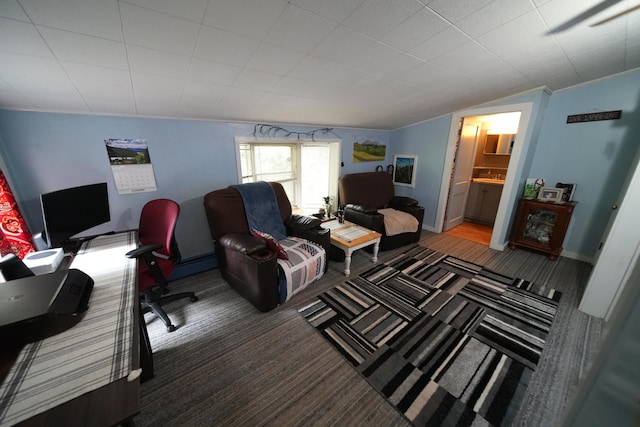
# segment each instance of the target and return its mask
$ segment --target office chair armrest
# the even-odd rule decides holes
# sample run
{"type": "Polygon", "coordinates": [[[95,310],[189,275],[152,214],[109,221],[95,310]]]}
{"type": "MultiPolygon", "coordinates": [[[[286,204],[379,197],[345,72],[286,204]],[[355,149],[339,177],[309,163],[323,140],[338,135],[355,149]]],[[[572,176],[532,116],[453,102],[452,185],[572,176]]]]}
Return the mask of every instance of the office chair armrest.
{"type": "Polygon", "coordinates": [[[125,256],[129,258],[139,258],[143,255],[148,253],[152,253],[154,251],[163,247],[163,245],[161,244],[151,244],[147,245],[144,245],[137,248],[126,253],[125,256]]]}

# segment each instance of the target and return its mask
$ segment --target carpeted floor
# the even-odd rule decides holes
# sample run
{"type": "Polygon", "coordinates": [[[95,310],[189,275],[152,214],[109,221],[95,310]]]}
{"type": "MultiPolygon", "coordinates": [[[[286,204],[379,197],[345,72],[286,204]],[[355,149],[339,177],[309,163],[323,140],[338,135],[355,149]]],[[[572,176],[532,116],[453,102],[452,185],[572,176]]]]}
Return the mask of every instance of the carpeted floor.
{"type": "Polygon", "coordinates": [[[520,406],[531,375],[535,369],[555,314],[560,294],[550,289],[530,282],[501,275],[476,265],[421,246],[416,246],[325,292],[299,311],[369,382],[415,425],[510,425],[520,406]]]}
{"type": "MultiPolygon", "coordinates": [[[[298,310],[315,299],[317,295],[345,281],[342,263],[331,263],[327,276],[282,306],[268,313],[260,313],[231,289],[216,269],[172,283],[174,291],[191,290],[198,292],[199,302],[178,301],[168,306],[168,312],[179,329],[168,334],[161,322],[148,313],[147,317],[156,370],[155,378],[141,385],[141,412],[134,420],[138,426],[249,425],[409,425],[408,421],[358,374],[349,363],[298,314],[298,310]]],[[[578,311],[577,307],[591,268],[588,264],[564,258],[550,262],[545,256],[522,250],[494,251],[483,245],[442,234],[424,232],[421,245],[480,265],[508,276],[521,278],[562,292],[555,319],[513,425],[547,426],[556,424],[585,372],[597,346],[604,323],[578,311]]],[[[352,258],[352,278],[372,268],[369,253],[359,250],[352,258]]],[[[380,263],[400,254],[401,250],[380,253],[380,263]]]]}

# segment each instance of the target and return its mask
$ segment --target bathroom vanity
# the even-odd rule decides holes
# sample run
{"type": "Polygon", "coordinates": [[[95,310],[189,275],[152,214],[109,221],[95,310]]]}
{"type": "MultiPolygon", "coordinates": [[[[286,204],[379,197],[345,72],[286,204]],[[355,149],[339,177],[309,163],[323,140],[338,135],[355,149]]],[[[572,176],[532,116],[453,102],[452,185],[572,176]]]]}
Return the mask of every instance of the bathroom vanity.
{"type": "Polygon", "coordinates": [[[465,219],[470,221],[487,225],[493,225],[496,217],[505,180],[496,178],[473,178],[469,188],[469,193],[465,213],[465,219]]]}

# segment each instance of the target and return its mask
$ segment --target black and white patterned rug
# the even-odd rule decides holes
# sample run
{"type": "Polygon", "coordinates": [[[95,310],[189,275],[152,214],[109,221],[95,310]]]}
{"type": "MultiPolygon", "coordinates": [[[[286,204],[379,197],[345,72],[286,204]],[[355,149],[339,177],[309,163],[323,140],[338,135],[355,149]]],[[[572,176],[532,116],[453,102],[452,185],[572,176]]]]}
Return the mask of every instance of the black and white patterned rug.
{"type": "Polygon", "coordinates": [[[365,377],[368,382],[415,425],[508,425],[517,413],[532,374],[536,367],[557,309],[560,293],[524,280],[510,278],[469,262],[420,246],[415,246],[394,258],[318,296],[317,300],[301,309],[300,313],[365,377]]]}

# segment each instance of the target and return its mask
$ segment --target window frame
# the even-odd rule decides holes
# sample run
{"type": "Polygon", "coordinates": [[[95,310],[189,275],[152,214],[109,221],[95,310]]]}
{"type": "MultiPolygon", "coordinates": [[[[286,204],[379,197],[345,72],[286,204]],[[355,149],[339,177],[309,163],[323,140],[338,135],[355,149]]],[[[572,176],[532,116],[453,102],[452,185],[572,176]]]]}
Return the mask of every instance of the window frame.
{"type": "MultiPolygon", "coordinates": [[[[342,153],[342,140],[338,138],[295,138],[275,137],[271,138],[251,137],[235,137],[236,168],[237,174],[237,183],[243,183],[242,164],[240,152],[240,147],[244,144],[296,146],[294,152],[295,156],[292,160],[294,171],[294,200],[291,201],[293,207],[298,209],[297,202],[302,197],[301,192],[302,187],[300,170],[301,166],[302,148],[303,145],[327,145],[330,151],[329,168],[330,166],[328,187],[329,189],[329,195],[332,199],[335,207],[338,199],[337,190],[337,185],[340,172],[342,153]]],[[[255,168],[254,157],[251,155],[251,165],[254,178],[255,176],[255,168]]],[[[320,207],[324,206],[321,199],[316,206],[320,207]]]]}

